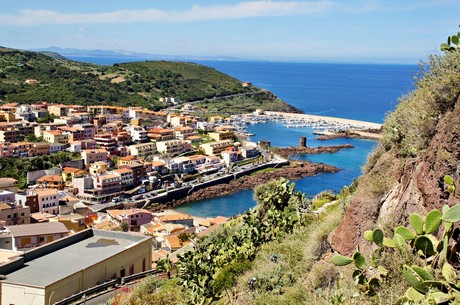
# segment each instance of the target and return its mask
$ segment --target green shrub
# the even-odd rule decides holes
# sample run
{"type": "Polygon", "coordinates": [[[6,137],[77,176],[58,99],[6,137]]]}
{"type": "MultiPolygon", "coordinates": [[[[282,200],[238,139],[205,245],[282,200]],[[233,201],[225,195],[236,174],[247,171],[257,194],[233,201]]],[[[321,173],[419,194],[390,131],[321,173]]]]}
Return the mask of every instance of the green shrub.
{"type": "Polygon", "coordinates": [[[425,149],[436,131],[436,125],[444,113],[453,108],[460,95],[460,69],[458,69],[460,62],[460,53],[456,52],[448,53],[443,56],[430,56],[427,64],[421,66],[421,72],[415,83],[416,90],[403,97],[399,100],[399,104],[395,111],[389,114],[385,120],[383,127],[383,135],[382,144],[387,150],[392,147],[396,147],[401,155],[406,156],[417,155],[425,149]]]}

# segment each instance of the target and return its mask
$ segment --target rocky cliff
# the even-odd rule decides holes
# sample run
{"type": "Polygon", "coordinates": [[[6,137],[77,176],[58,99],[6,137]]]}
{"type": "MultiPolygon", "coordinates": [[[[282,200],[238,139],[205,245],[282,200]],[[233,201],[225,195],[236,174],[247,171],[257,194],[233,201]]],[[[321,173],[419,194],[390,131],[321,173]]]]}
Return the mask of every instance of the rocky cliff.
{"type": "Polygon", "coordinates": [[[444,204],[452,205],[460,201],[460,192],[449,194],[443,181],[444,175],[451,175],[455,181],[460,181],[460,101],[459,97],[460,81],[460,72],[457,67],[460,60],[458,54],[437,58],[432,58],[430,64],[431,70],[425,73],[423,77],[417,80],[416,90],[402,100],[396,111],[387,118],[384,125],[386,132],[380,146],[368,162],[368,172],[359,178],[359,186],[347,209],[343,220],[336,230],[330,234],[328,240],[335,251],[345,254],[351,254],[359,244],[364,250],[367,244],[362,237],[365,230],[381,227],[389,233],[399,224],[406,223],[409,215],[413,212],[424,214],[434,208],[441,209],[444,204]]]}

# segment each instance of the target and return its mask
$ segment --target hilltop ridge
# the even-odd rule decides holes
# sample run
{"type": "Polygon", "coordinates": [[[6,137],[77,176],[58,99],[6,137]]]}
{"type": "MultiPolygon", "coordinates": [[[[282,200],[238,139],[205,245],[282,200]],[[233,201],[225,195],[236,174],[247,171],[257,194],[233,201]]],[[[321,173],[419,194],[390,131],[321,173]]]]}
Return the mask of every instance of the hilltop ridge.
{"type": "Polygon", "coordinates": [[[282,101],[269,91],[252,86],[243,85],[241,81],[209,67],[189,62],[152,61],[121,63],[110,66],[104,66],[68,60],[56,53],[48,52],[44,54],[35,52],[0,47],[0,99],[9,102],[30,103],[43,100],[53,103],[90,105],[110,105],[139,106],[154,110],[159,110],[172,105],[160,98],[171,97],[179,103],[194,102],[205,111],[230,113],[247,112],[260,108],[268,110],[293,111],[298,112],[298,110],[282,101]],[[34,85],[26,84],[25,79],[33,79],[37,81],[34,85]]]}

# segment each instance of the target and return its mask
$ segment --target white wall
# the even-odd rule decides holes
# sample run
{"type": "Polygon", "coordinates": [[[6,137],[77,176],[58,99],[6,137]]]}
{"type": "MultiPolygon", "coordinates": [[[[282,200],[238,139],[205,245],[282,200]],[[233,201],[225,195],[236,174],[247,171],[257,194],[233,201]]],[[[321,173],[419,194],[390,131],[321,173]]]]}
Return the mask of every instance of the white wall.
{"type": "Polygon", "coordinates": [[[5,283],[0,284],[2,288],[1,299],[1,304],[28,305],[44,305],[46,300],[45,299],[45,291],[44,289],[22,286],[5,283]]]}

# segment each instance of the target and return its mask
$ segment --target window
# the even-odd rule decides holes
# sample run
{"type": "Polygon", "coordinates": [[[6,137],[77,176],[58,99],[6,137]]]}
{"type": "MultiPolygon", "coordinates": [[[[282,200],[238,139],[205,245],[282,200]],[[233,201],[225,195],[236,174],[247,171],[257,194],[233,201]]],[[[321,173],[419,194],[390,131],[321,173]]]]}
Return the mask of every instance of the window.
{"type": "Polygon", "coordinates": [[[44,240],[44,237],[39,237],[39,242],[44,242],[45,238],[44,240]]]}

